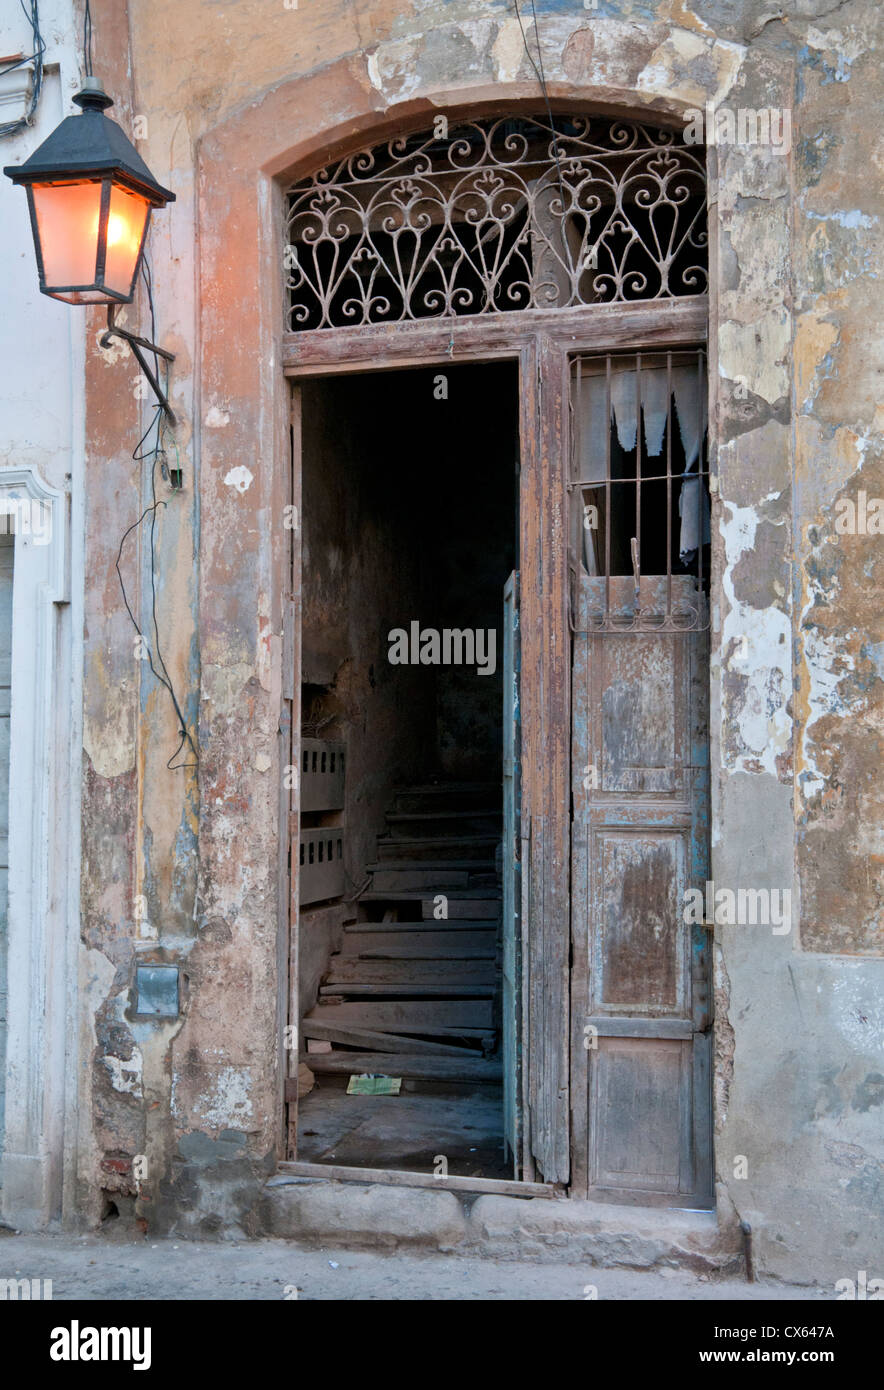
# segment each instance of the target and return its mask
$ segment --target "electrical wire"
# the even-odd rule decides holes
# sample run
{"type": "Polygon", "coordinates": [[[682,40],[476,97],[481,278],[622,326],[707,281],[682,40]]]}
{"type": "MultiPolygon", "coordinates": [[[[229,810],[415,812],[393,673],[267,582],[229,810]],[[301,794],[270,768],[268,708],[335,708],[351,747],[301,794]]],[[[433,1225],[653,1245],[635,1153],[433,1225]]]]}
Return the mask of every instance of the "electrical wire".
{"type": "Polygon", "coordinates": [[[156,464],[160,453],[158,428],[157,441],[151,449],[141,453],[141,446],[160,421],[161,411],[158,406],[154,418],[133,453],[135,461],[151,460],[151,502],[136,521],[126,531],[121,539],[115,564],[125,608],[134,628],[146,650],[148,663],[154,676],[168,691],[179,725],[179,743],[166,765],[168,769],[195,768],[198,763],[198,754],[187,726],[160,648],[157,620],[155,545],[156,518],[159,509],[168,505],[156,496],[156,464]],[[148,640],[132,610],[120,566],[126,541],[131,534],[139,529],[147,516],[151,517],[149,537],[151,569],[151,615],[157,664],[155,665],[148,640]],[[185,742],[189,744],[194,758],[192,762],[176,762],[185,742]]]}
{"type": "MultiPolygon", "coordinates": [[[[116,568],[126,611],[147,653],[147,659],[152,673],[168,692],[179,723],[180,742],[166,765],[169,770],[192,769],[198,765],[198,754],[175,692],[172,680],[162,654],[157,613],[156,532],[158,511],[168,504],[156,494],[156,469],[159,459],[165,457],[163,434],[167,424],[167,417],[160,406],[156,406],[154,416],[132,453],[134,462],[150,461],[151,502],[136,521],[125,532],[121,540],[116,561],[116,568]],[[146,636],[136,619],[129,601],[120,565],[126,541],[131,534],[139,529],[147,516],[150,516],[149,541],[151,596],[151,624],[156,665],[146,636]],[[185,742],[189,744],[194,761],[177,761],[185,742]],[[152,446],[146,449],[141,448],[155,429],[156,435],[152,446]]],[[[148,297],[151,325],[151,342],[156,339],[156,322],[150,269],[145,255],[142,261],[142,273],[148,297]]],[[[166,361],[165,368],[167,396],[169,367],[166,361]]]]}
{"type": "Polygon", "coordinates": [[[556,129],[545,77],[537,16],[534,0],[530,0],[537,48],[537,61],[530,50],[518,0],[513,0],[513,6],[520,28],[524,48],[538,81],[545,102],[550,128],[553,137],[551,149],[555,160],[561,203],[561,210],[564,236],[564,221],[566,213],[566,202],[558,135],[556,129]]]}
{"type": "Polygon", "coordinates": [[[33,43],[33,52],[2,65],[3,75],[33,63],[33,84],[27,110],[23,116],[13,121],[0,123],[0,136],[10,136],[31,125],[41,95],[43,80],[43,58],[46,46],[40,31],[38,8],[38,0],[32,0],[28,3],[23,0],[19,0],[22,9],[31,26],[33,43]]]}

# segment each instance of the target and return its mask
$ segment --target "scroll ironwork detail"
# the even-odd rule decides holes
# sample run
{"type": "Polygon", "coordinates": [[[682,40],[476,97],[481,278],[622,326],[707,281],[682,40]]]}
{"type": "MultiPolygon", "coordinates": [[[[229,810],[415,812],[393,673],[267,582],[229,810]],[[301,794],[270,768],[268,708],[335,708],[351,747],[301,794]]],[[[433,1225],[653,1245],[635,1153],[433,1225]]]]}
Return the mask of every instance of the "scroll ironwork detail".
{"type": "Polygon", "coordinates": [[[682,132],[582,115],[571,117],[475,120],[451,129],[447,140],[428,134],[397,137],[329,164],[286,190],[288,326],[291,331],[641,300],[662,300],[704,293],[708,281],[703,153],[684,144],[682,132]]]}

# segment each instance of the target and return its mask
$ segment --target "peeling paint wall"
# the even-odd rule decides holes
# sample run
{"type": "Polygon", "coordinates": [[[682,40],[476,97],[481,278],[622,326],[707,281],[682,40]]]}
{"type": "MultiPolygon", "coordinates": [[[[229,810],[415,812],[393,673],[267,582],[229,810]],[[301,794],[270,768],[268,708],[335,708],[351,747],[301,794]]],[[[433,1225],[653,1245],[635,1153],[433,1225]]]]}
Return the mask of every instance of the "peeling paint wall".
{"type": "MultiPolygon", "coordinates": [[[[83,574],[83,376],[84,326],[62,305],[40,294],[25,192],[3,177],[0,192],[0,259],[4,268],[0,338],[0,492],[3,534],[15,531],[12,631],[4,642],[5,725],[9,732],[9,805],[2,808],[4,850],[0,942],[4,979],[0,1035],[9,1035],[5,1056],[0,1037],[0,1095],[6,1098],[0,1125],[0,1207],[20,1227],[43,1226],[61,1214],[65,1123],[72,1115],[70,1075],[75,1071],[78,1010],[76,959],[80,791],[81,653],[83,574]],[[15,499],[40,498],[42,536],[35,544],[15,515],[15,499]]],[[[66,115],[79,84],[73,43],[77,18],[70,0],[45,0],[39,7],[44,63],[42,86],[37,92],[32,64],[10,67],[8,54],[26,58],[35,51],[28,7],[6,6],[0,14],[0,51],[5,56],[0,94],[4,133],[0,141],[0,166],[20,164],[66,115]],[[26,117],[33,94],[36,99],[28,126],[7,128],[26,117]]]]}
{"type": "MultiPolygon", "coordinates": [[[[167,771],[179,735],[166,694],[136,660],[113,566],[118,539],[149,498],[149,480],[129,456],[146,416],[132,396],[132,362],[98,351],[99,314],[91,314],[87,368],[88,490],[82,990],[91,1003],[80,1030],[89,1067],[80,1101],[75,1218],[100,1215],[99,1191],[132,1191],[137,1219],[162,1227],[248,1231],[262,1181],[274,1163],[279,1138],[277,855],[287,401],[278,361],[282,303],[276,174],[317,163],[330,145],[378,138],[404,120],[430,125],[433,113],[539,101],[536,79],[510,5],[460,0],[303,0],[292,11],[277,1],[128,0],[93,0],[99,72],[115,90],[119,119],[147,118],[141,153],[179,201],[156,220],[151,247],[159,337],[177,356],[171,381],[185,489],[166,500],[157,528],[158,616],[166,660],[199,737],[200,769],[167,771]],[[135,1021],[128,1002],[135,960],[181,963],[184,1014],[172,1023],[135,1021]],[[142,895],[157,936],[142,938],[134,901],[142,895]],[[146,1154],[148,1178],[135,1180],[130,1164],[146,1154]]],[[[880,173],[884,159],[873,67],[879,8],[869,0],[789,0],[773,9],[761,0],[601,0],[593,11],[574,0],[537,0],[537,21],[524,17],[555,102],[682,120],[689,107],[773,108],[791,113],[789,147],[718,145],[710,151],[711,326],[710,361],[715,499],[713,875],[721,885],[792,890],[794,923],[788,936],[752,928],[717,928],[717,1160],[720,1213],[752,1224],[758,1268],[789,1278],[851,1278],[854,1266],[884,1273],[880,1233],[882,952],[880,889],[880,534],[838,532],[839,501],[883,496],[876,396],[876,266],[880,264],[880,173]]],[[[137,572],[142,615],[151,592],[143,539],[137,572]]]]}

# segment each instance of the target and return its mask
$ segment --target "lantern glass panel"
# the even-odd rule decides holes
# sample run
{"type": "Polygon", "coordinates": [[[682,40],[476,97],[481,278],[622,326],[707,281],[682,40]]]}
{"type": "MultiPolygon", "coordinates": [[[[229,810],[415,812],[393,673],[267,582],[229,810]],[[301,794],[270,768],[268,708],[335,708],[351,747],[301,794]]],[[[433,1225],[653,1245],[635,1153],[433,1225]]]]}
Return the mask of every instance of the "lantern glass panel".
{"type": "Polygon", "coordinates": [[[44,281],[48,290],[58,287],[91,286],[95,285],[102,182],[91,181],[44,184],[33,184],[32,191],[42,256],[44,281]]]}
{"type": "Polygon", "coordinates": [[[118,185],[111,186],[107,233],[107,245],[104,282],[107,289],[127,298],[131,295],[150,207],[148,200],[118,185]]]}

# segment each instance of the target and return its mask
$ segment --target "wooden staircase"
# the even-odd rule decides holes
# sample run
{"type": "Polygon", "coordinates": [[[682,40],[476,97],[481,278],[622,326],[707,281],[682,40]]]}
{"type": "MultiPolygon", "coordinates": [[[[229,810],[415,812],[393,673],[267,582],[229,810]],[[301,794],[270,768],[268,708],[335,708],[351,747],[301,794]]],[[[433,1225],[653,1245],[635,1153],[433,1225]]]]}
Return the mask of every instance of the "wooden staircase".
{"type": "Polygon", "coordinates": [[[500,891],[495,870],[495,854],[501,835],[500,787],[496,784],[437,784],[399,789],[386,816],[387,833],[377,840],[377,861],[369,866],[371,885],[359,897],[368,918],[345,928],[341,951],[332,956],[316,1005],[302,1022],[302,1037],[333,1043],[332,1052],[304,1054],[314,1073],[377,1073],[431,1081],[499,1082],[502,1070],[496,1057],[499,968],[500,891]],[[438,916],[440,895],[447,899],[447,917],[438,916]]]}

